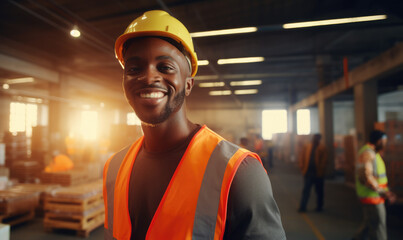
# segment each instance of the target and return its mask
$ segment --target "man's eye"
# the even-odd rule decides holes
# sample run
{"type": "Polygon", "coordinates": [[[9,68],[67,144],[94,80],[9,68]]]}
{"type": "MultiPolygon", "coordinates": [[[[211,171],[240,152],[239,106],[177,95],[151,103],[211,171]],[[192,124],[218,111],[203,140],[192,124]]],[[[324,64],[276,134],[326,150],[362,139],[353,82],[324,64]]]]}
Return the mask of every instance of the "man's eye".
{"type": "Polygon", "coordinates": [[[140,71],[140,68],[138,67],[131,66],[127,68],[126,71],[128,73],[135,73],[140,71]]]}
{"type": "Polygon", "coordinates": [[[175,71],[175,68],[173,66],[169,65],[161,65],[158,67],[159,71],[164,72],[171,72],[175,71]]]}

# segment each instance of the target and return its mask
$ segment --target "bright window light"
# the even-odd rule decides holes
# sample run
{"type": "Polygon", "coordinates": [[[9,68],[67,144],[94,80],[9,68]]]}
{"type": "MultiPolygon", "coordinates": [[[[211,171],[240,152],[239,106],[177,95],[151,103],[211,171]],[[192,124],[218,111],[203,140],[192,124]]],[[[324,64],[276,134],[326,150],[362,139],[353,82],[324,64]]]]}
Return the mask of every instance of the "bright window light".
{"type": "Polygon", "coordinates": [[[199,83],[199,87],[221,87],[225,86],[225,83],[223,82],[207,82],[205,83],[199,83]]]}
{"type": "Polygon", "coordinates": [[[235,58],[223,59],[219,59],[217,62],[217,64],[221,65],[226,64],[233,64],[246,63],[261,62],[265,60],[264,57],[245,57],[243,58],[235,58]]]}
{"type": "Polygon", "coordinates": [[[230,84],[232,86],[245,86],[260,85],[262,84],[262,80],[247,80],[243,81],[231,81],[230,84]]]}
{"type": "Polygon", "coordinates": [[[23,132],[25,131],[26,123],[26,104],[23,103],[13,102],[11,103],[10,104],[10,116],[9,127],[9,131],[14,133],[17,132],[23,132]]]}
{"type": "Polygon", "coordinates": [[[257,27],[246,27],[244,28],[237,28],[229,29],[217,30],[198,32],[190,33],[191,37],[195,38],[198,37],[202,37],[215,36],[222,35],[237,34],[246,33],[255,32],[258,30],[257,27]]]}
{"type": "Polygon", "coordinates": [[[198,66],[202,66],[210,64],[209,63],[209,61],[207,60],[198,60],[198,66]]]}
{"type": "Polygon", "coordinates": [[[83,110],[81,116],[81,131],[83,139],[88,140],[94,140],[97,138],[98,120],[98,114],[96,111],[88,110],[83,110]]]}
{"type": "Polygon", "coordinates": [[[258,93],[258,89],[244,89],[240,90],[235,90],[234,93],[236,95],[243,95],[256,94],[258,93]]]}
{"type": "Polygon", "coordinates": [[[32,135],[32,127],[33,127],[37,126],[38,114],[38,106],[35,104],[28,104],[16,102],[12,102],[11,104],[10,102],[10,112],[9,131],[14,133],[17,132],[26,132],[26,137],[31,137],[32,135]]]}
{"type": "Polygon", "coordinates": [[[127,125],[136,125],[140,126],[141,125],[141,121],[140,120],[134,112],[131,112],[127,114],[127,125]]]}
{"type": "Polygon", "coordinates": [[[231,95],[231,90],[222,90],[218,91],[211,91],[210,90],[209,95],[214,96],[230,95],[231,95]]]}
{"type": "Polygon", "coordinates": [[[297,110],[297,134],[300,135],[309,135],[311,132],[311,128],[310,123],[311,125],[310,118],[310,110],[308,109],[299,109],[301,110],[297,110]]]}
{"type": "Polygon", "coordinates": [[[273,136],[273,134],[278,133],[286,133],[287,131],[287,111],[285,110],[263,110],[262,113],[262,135],[263,139],[267,140],[271,140],[273,136]]]}
{"type": "Polygon", "coordinates": [[[301,22],[284,24],[283,27],[284,29],[299,28],[312,27],[330,25],[342,24],[351,23],[364,22],[368,21],[383,20],[387,18],[387,15],[375,15],[371,16],[355,17],[348,18],[344,18],[325,20],[313,21],[301,22]]]}

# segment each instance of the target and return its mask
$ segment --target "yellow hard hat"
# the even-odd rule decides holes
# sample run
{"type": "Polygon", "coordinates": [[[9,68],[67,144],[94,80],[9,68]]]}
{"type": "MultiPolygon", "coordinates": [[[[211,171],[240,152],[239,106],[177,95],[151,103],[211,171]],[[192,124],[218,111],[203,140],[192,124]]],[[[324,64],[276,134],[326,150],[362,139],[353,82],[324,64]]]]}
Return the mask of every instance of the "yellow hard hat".
{"type": "Polygon", "coordinates": [[[124,61],[122,52],[123,50],[123,44],[129,39],[137,37],[150,36],[157,36],[170,38],[183,45],[186,51],[190,54],[191,58],[191,62],[192,72],[191,77],[195,76],[197,71],[198,66],[197,61],[197,56],[194,50],[192,39],[188,31],[184,25],[178,20],[170,15],[166,12],[161,10],[154,10],[145,12],[142,16],[137,18],[129,25],[121,36],[119,36],[115,43],[115,53],[116,57],[124,69],[124,61]]]}

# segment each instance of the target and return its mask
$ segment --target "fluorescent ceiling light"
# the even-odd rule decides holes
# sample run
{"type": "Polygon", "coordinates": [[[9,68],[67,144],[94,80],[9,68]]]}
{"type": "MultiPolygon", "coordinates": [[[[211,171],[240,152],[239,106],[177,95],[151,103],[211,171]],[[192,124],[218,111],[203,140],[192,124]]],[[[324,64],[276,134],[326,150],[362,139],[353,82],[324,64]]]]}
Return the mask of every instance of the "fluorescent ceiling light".
{"type": "Polygon", "coordinates": [[[211,91],[210,90],[209,95],[214,96],[229,95],[231,95],[231,90],[222,90],[218,91],[211,91]]]}
{"type": "Polygon", "coordinates": [[[27,83],[34,82],[34,78],[30,77],[26,77],[22,78],[8,79],[5,82],[5,83],[10,84],[14,84],[27,83]]]}
{"type": "Polygon", "coordinates": [[[225,83],[223,82],[208,82],[206,83],[199,83],[199,87],[221,87],[225,85],[225,83]]]}
{"type": "Polygon", "coordinates": [[[218,30],[206,31],[200,32],[190,33],[191,37],[195,38],[198,37],[202,37],[215,36],[222,35],[237,34],[246,33],[255,32],[258,30],[257,27],[246,27],[242,28],[238,28],[228,29],[218,30]]]}
{"type": "Polygon", "coordinates": [[[219,79],[218,75],[204,75],[202,76],[197,76],[196,75],[195,80],[215,80],[219,79]]]}
{"type": "Polygon", "coordinates": [[[256,94],[258,93],[258,89],[244,89],[242,90],[235,90],[234,94],[237,95],[241,95],[252,94],[256,94]]]}
{"type": "Polygon", "coordinates": [[[383,20],[387,18],[387,15],[374,15],[372,16],[354,17],[348,18],[344,18],[325,20],[313,21],[301,22],[284,24],[283,27],[285,29],[297,28],[312,27],[328,25],[344,24],[348,23],[352,23],[363,22],[368,21],[383,20]]]}
{"type": "Polygon", "coordinates": [[[228,64],[247,63],[260,62],[264,61],[264,57],[246,57],[244,58],[237,58],[223,59],[219,59],[217,62],[219,65],[228,64]]]}
{"type": "Polygon", "coordinates": [[[244,81],[231,81],[230,84],[232,86],[247,86],[256,85],[260,85],[262,84],[262,80],[246,80],[244,81]]]}
{"type": "Polygon", "coordinates": [[[198,66],[202,66],[210,64],[209,63],[209,61],[207,60],[198,60],[198,66]]]}

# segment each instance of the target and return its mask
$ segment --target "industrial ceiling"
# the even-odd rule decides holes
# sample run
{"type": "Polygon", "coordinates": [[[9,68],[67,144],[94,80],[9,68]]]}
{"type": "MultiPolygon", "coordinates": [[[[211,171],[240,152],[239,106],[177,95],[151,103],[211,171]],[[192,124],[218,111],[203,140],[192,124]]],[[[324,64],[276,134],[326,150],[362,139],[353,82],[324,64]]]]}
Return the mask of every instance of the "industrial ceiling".
{"type": "MultiPolygon", "coordinates": [[[[209,60],[208,66],[200,66],[195,81],[195,86],[188,102],[193,108],[237,108],[250,106],[259,107],[274,103],[292,104],[316,92],[320,88],[343,76],[343,58],[347,62],[348,69],[353,69],[403,41],[403,1],[347,0],[258,0],[254,1],[238,0],[173,0],[141,1],[125,0],[3,0],[0,5],[0,82],[5,83],[9,79],[21,77],[32,77],[19,61],[32,64],[34,70],[43,69],[41,77],[35,77],[34,83],[12,85],[9,89],[17,89],[16,94],[36,95],[32,91],[45,91],[53,81],[51,74],[57,72],[73,76],[81,81],[72,87],[75,94],[101,97],[122,96],[121,84],[122,70],[114,55],[114,41],[123,32],[130,22],[147,10],[162,9],[182,21],[191,33],[215,30],[249,27],[257,27],[257,31],[249,33],[219,36],[193,38],[199,60],[209,60]],[[292,29],[284,29],[282,24],[299,22],[367,16],[386,15],[387,19],[375,21],[292,29]],[[264,61],[254,63],[221,65],[217,64],[218,59],[237,58],[242,57],[263,57],[264,61]],[[256,86],[231,86],[230,82],[240,80],[261,80],[263,84],[256,86]],[[212,88],[201,88],[198,83],[223,81],[226,85],[212,88]],[[246,95],[233,95],[236,89],[258,89],[258,94],[246,95]],[[209,96],[211,90],[230,90],[232,94],[227,96],[209,96]],[[70,31],[75,25],[81,32],[81,38],[70,37],[70,31]],[[11,61],[17,61],[15,69],[11,66],[11,61]],[[44,74],[48,69],[50,74],[44,74]]],[[[379,85],[379,93],[395,90],[403,85],[402,70],[397,70],[379,85]]],[[[349,98],[351,92],[347,91],[337,99],[349,98]]],[[[121,104],[126,104],[121,97],[121,104]]]]}

